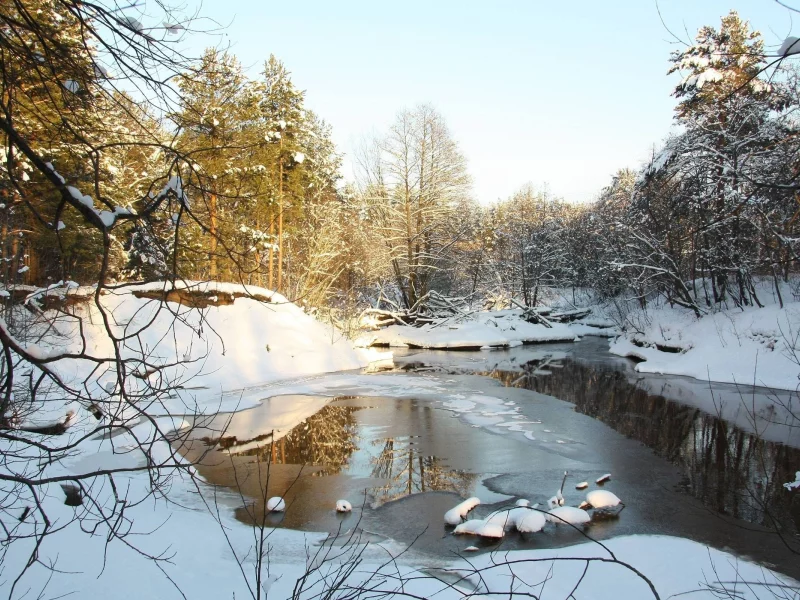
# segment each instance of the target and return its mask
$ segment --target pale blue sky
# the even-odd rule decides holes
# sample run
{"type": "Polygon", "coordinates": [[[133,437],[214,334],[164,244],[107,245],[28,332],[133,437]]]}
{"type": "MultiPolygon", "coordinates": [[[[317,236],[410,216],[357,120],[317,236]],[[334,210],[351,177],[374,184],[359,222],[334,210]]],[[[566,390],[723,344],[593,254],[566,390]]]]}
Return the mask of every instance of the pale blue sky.
{"type": "MultiPolygon", "coordinates": [[[[468,161],[476,197],[483,202],[507,196],[526,182],[549,185],[551,192],[577,202],[592,199],[619,167],[637,167],[670,130],[674,100],[670,95],[675,80],[666,76],[669,52],[676,47],[660,21],[654,0],[497,1],[493,2],[414,0],[399,2],[352,0],[302,1],[206,0],[202,13],[228,26],[224,40],[254,76],[271,52],[284,61],[298,87],[307,91],[307,105],[331,124],[338,147],[349,156],[362,135],[386,128],[399,109],[423,102],[431,103],[442,113],[468,161]]],[[[719,18],[733,8],[752,23],[774,50],[792,29],[792,15],[773,0],[661,0],[659,5],[666,24],[685,39],[704,24],[719,25],[719,18]]],[[[344,176],[352,177],[350,162],[346,161],[344,176]]]]}

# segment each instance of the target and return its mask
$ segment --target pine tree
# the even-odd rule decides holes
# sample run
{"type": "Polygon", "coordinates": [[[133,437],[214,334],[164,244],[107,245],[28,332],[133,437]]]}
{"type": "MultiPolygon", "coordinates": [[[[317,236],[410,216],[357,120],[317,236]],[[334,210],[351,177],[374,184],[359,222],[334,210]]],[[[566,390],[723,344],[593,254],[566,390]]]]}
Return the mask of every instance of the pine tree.
{"type": "Polygon", "coordinates": [[[188,275],[213,278],[238,279],[246,269],[250,245],[240,244],[243,237],[241,228],[250,222],[249,215],[255,204],[260,182],[266,174],[260,163],[256,103],[257,99],[237,60],[229,54],[210,49],[205,52],[198,72],[185,74],[180,81],[182,96],[180,113],[171,116],[180,129],[178,146],[189,162],[185,186],[196,200],[191,222],[183,230],[179,254],[188,275]]]}
{"type": "Polygon", "coordinates": [[[670,73],[680,71],[684,76],[674,92],[679,101],[675,115],[686,131],[672,142],[670,170],[682,173],[681,184],[685,213],[697,226],[687,234],[693,237],[692,245],[697,248],[701,271],[707,271],[711,276],[714,302],[724,301],[732,292],[735,301],[746,303],[754,299],[751,275],[754,267],[750,250],[756,243],[757,232],[741,213],[753,197],[748,191],[745,157],[759,151],[767,142],[762,135],[772,112],[783,108],[785,95],[759,77],[764,63],[763,43],[759,33],[754,31],[734,11],[722,18],[720,30],[708,26],[700,29],[694,45],[672,55],[670,73]]]}
{"type": "Polygon", "coordinates": [[[303,195],[302,187],[301,168],[306,159],[306,148],[301,144],[305,127],[304,92],[296,89],[285,66],[272,54],[264,66],[262,95],[260,107],[267,138],[273,146],[273,155],[270,166],[277,185],[267,213],[270,238],[275,240],[269,251],[268,264],[268,286],[281,291],[283,287],[284,257],[284,227],[285,217],[303,195]],[[277,250],[277,277],[274,276],[275,252],[277,250]]]}

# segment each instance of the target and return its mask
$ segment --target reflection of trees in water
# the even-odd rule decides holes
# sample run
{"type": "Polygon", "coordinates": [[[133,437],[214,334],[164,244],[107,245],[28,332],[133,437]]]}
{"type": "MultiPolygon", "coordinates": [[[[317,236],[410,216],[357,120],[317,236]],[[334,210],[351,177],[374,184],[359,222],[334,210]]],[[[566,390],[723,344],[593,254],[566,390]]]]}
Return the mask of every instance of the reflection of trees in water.
{"type": "Polygon", "coordinates": [[[626,374],[608,367],[583,365],[568,360],[543,373],[541,360],[525,364],[523,372],[499,372],[487,373],[509,386],[522,387],[574,403],[577,411],[599,419],[627,437],[643,442],[661,456],[685,468],[684,490],[719,512],[752,522],[772,527],[776,517],[783,525],[790,525],[788,495],[781,483],[794,480],[794,472],[800,464],[800,451],[783,445],[764,441],[722,420],[696,409],[647,392],[628,381],[626,374]]]}
{"type": "Polygon", "coordinates": [[[274,464],[321,465],[327,468],[323,471],[315,472],[314,475],[339,473],[348,462],[352,454],[357,450],[358,432],[357,422],[353,414],[363,407],[327,405],[298,425],[277,441],[242,452],[241,455],[258,456],[262,461],[274,464]]]}
{"type": "Polygon", "coordinates": [[[370,460],[373,466],[372,477],[386,480],[385,484],[371,489],[377,506],[410,494],[432,491],[451,491],[463,496],[467,495],[477,479],[477,475],[462,471],[448,469],[440,458],[433,456],[424,456],[415,446],[414,437],[394,437],[373,441],[375,445],[383,444],[380,453],[370,460]]]}

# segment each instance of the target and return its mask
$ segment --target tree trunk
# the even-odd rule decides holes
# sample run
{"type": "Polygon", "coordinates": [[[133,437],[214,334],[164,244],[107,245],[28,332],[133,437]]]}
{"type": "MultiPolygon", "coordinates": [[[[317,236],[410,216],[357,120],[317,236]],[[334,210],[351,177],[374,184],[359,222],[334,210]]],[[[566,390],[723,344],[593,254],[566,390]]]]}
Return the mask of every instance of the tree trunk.
{"type": "Polygon", "coordinates": [[[268,288],[274,291],[273,282],[274,246],[274,232],[275,226],[272,208],[271,207],[268,214],[269,224],[269,238],[270,242],[268,254],[268,288]]]}
{"type": "Polygon", "coordinates": [[[277,284],[276,291],[280,292],[282,288],[283,256],[283,171],[282,158],[279,167],[279,191],[278,224],[278,240],[277,273],[277,284]]]}
{"type": "Polygon", "coordinates": [[[209,257],[210,261],[210,269],[209,273],[211,281],[218,279],[217,262],[218,232],[217,223],[217,197],[215,193],[212,193],[210,199],[210,204],[209,208],[210,216],[210,220],[209,229],[211,237],[210,244],[210,253],[209,257]]]}

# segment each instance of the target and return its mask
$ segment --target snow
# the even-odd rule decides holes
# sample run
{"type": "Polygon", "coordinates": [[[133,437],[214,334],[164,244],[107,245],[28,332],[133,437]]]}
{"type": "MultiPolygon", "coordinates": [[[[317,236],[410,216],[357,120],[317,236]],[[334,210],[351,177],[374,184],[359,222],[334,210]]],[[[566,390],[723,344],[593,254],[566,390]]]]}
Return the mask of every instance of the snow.
{"type": "Polygon", "coordinates": [[[446,524],[453,525],[458,525],[463,521],[467,514],[480,504],[480,499],[476,497],[471,497],[460,503],[445,513],[444,518],[446,524]]]}
{"type": "Polygon", "coordinates": [[[795,477],[795,481],[793,482],[788,482],[784,484],[784,487],[788,490],[800,489],[800,471],[797,471],[795,477]]]}
{"type": "MultiPolygon", "coordinates": [[[[210,306],[199,311],[176,303],[136,297],[136,293],[158,292],[171,289],[160,283],[132,286],[100,296],[100,303],[104,310],[114,314],[115,322],[110,329],[117,335],[133,336],[123,348],[123,356],[134,358],[140,356],[140,346],[148,349],[149,363],[167,365],[160,374],[176,386],[191,382],[191,388],[177,389],[172,398],[164,398],[158,406],[151,406],[148,410],[159,412],[212,412],[228,407],[240,409],[255,405],[257,399],[241,402],[237,392],[242,389],[287,379],[327,372],[357,369],[366,366],[369,361],[355,352],[347,339],[314,319],[280,295],[261,288],[222,283],[181,282],[175,287],[209,295],[253,294],[270,302],[263,302],[251,297],[237,297],[232,305],[210,306]],[[202,328],[202,334],[198,336],[193,332],[202,328]]],[[[93,298],[75,305],[76,315],[82,318],[87,352],[93,356],[112,359],[114,351],[93,298]]],[[[58,360],[50,365],[66,382],[81,382],[88,376],[87,389],[104,397],[103,375],[95,370],[92,361],[58,360]]],[[[56,327],[67,340],[55,335],[38,344],[44,348],[50,343],[49,356],[56,356],[58,352],[81,350],[77,321],[62,321],[56,327]]],[[[85,296],[93,293],[92,289],[82,288],[68,293],[85,296]]],[[[147,385],[129,377],[128,385],[147,385]]]]}
{"type": "Polygon", "coordinates": [[[540,531],[545,527],[546,521],[544,514],[537,510],[527,510],[527,514],[525,515],[517,521],[516,526],[517,530],[521,533],[535,533],[540,531]]]}
{"type": "MultiPolygon", "coordinates": [[[[94,200],[90,196],[82,194],[82,192],[73,186],[66,186],[67,191],[76,201],[90,209],[98,216],[105,227],[109,228],[113,226],[120,215],[129,215],[133,213],[129,209],[122,207],[114,207],[113,211],[103,210],[98,210],[94,208],[94,200]]],[[[59,221],[57,230],[63,229],[63,223],[59,221]]]]}
{"type": "Polygon", "coordinates": [[[502,538],[505,534],[505,530],[504,526],[496,523],[484,521],[483,525],[482,525],[476,529],[475,534],[481,537],[496,538],[502,538]]]}
{"type": "Polygon", "coordinates": [[[549,511],[546,519],[558,525],[568,524],[574,526],[583,525],[589,522],[591,519],[590,515],[582,509],[568,506],[559,506],[549,511]]]}
{"type": "Polygon", "coordinates": [[[589,485],[587,481],[584,481],[579,483],[575,486],[576,491],[577,490],[581,490],[586,489],[589,485]]]}
{"type": "Polygon", "coordinates": [[[341,499],[336,502],[336,511],[340,513],[352,512],[352,506],[350,502],[346,500],[341,499]]]}
{"type": "Polygon", "coordinates": [[[611,479],[611,473],[607,473],[597,478],[596,482],[597,484],[601,484],[611,479]]]}
{"type": "Polygon", "coordinates": [[[141,32],[143,28],[142,23],[137,19],[133,17],[127,16],[122,18],[122,22],[132,29],[137,32],[141,32]]]}
{"type": "Polygon", "coordinates": [[[284,499],[278,496],[269,498],[266,505],[267,510],[271,512],[282,512],[286,510],[286,505],[284,499]]]}
{"type": "Polygon", "coordinates": [[[431,349],[452,349],[479,348],[484,349],[513,347],[522,344],[562,341],[575,341],[578,336],[566,325],[553,322],[552,327],[527,322],[522,319],[522,310],[506,310],[479,313],[471,320],[445,326],[434,324],[417,327],[393,325],[365,335],[357,341],[357,345],[366,346],[415,347],[431,349]]]}
{"type": "MultiPolygon", "coordinates": [[[[276,436],[328,402],[307,394],[324,393],[330,396],[362,386],[388,396],[413,397],[421,393],[442,395],[451,410],[465,409],[463,415],[511,431],[518,408],[479,392],[454,399],[434,380],[397,375],[372,376],[348,374],[321,377],[322,372],[357,368],[365,362],[347,343],[277,294],[256,288],[246,288],[271,302],[238,297],[232,305],[203,308],[206,333],[200,350],[185,343],[189,332],[168,313],[157,311],[158,302],[133,296],[132,291],[161,290],[160,283],[111,292],[99,300],[116,313],[118,330],[128,330],[155,316],[154,325],[175,332],[175,337],[143,333],[143,342],[152,347],[154,357],[207,356],[197,375],[202,387],[180,392],[180,398],[164,401],[163,411],[185,410],[184,403],[211,411],[221,406],[239,410],[241,421],[232,421],[232,432],[244,437],[265,425],[248,421],[259,417],[242,409],[263,401],[276,436]]],[[[776,579],[769,569],[692,541],[660,536],[630,536],[556,549],[547,548],[471,556],[469,563],[456,559],[447,562],[448,569],[469,572],[473,567],[486,569],[480,576],[465,576],[464,585],[484,586],[473,591],[430,577],[423,561],[389,562],[390,575],[409,578],[403,593],[442,599],[508,595],[509,581],[515,581],[516,591],[545,599],[567,598],[584,572],[585,562],[557,558],[609,558],[608,549],[652,579],[662,598],[692,593],[691,598],[713,599],[716,592],[697,583],[705,581],[757,581],[772,585],[798,585],[787,578],[776,579]]],[[[244,558],[244,571],[251,574],[253,529],[233,519],[233,509],[242,505],[239,494],[192,483],[187,464],[169,486],[169,500],[152,498],[142,503],[149,486],[147,473],[123,474],[120,478],[131,502],[126,514],[134,523],[135,545],[157,556],[168,548],[170,560],[161,567],[188,598],[246,597],[249,593],[232,551],[244,558]],[[218,501],[219,512],[207,511],[203,501],[218,501]]],[[[87,536],[75,522],[43,544],[38,561],[23,579],[24,589],[33,588],[34,597],[51,574],[41,563],[57,558],[51,591],[91,598],[181,597],[157,567],[120,542],[107,543],[104,535],[87,536]],[[136,585],[127,585],[133,572],[136,585]]],[[[178,414],[139,424],[115,439],[84,436],[94,425],[86,423],[86,411],[67,418],[75,424],[65,436],[65,443],[85,437],[67,462],[48,467],[47,475],[88,473],[103,468],[142,466],[145,457],[136,445],[145,442],[160,462],[176,458],[161,433],[189,425],[178,414]]],[[[270,562],[267,579],[271,599],[291,597],[296,580],[304,574],[309,554],[325,537],[320,534],[269,528],[270,562]]],[[[577,597],[596,595],[626,600],[648,597],[649,588],[628,570],[612,562],[592,562],[577,597]]],[[[366,549],[358,568],[348,574],[348,584],[355,585],[386,563],[386,552],[396,556],[408,548],[391,541],[366,549]]],[[[90,350],[101,355],[108,350],[95,306],[78,303],[75,308],[84,316],[90,350]]],[[[459,523],[468,510],[460,511],[457,532],[501,539],[504,525],[480,519],[459,523]]],[[[42,499],[59,527],[75,516],[75,509],[63,504],[63,494],[56,485],[42,499]]],[[[540,511],[520,509],[528,514],[516,518],[518,530],[530,533],[542,530],[545,518],[540,511]]],[[[588,514],[574,507],[558,507],[547,516],[558,525],[557,515],[578,525],[588,521],[588,514]]],[[[187,283],[191,287],[216,296],[244,291],[243,285],[187,283]]],[[[3,557],[7,573],[18,572],[30,555],[15,548],[3,557]]],[[[737,598],[756,599],[766,586],[737,586],[737,598]]],[[[167,306],[191,320],[192,311],[171,302],[167,306]]],[[[110,382],[98,377],[88,384],[104,391],[110,382]]],[[[60,348],[40,343],[42,353],[60,348]]],[[[455,506],[479,504],[475,497],[455,506]]],[[[325,579],[325,572],[312,575],[312,581],[325,579]]],[[[800,473],[788,487],[800,487],[800,473]]],[[[113,491],[102,491],[113,505],[113,491]]],[[[54,363],[67,376],[69,367],[54,363]]],[[[71,293],[91,294],[84,287],[71,293]]],[[[81,367],[73,375],[86,374],[81,367]]]]}
{"type": "Polygon", "coordinates": [[[589,324],[584,321],[576,321],[567,325],[572,332],[581,337],[587,336],[608,337],[610,338],[619,336],[622,332],[618,328],[612,325],[610,326],[596,326],[589,324]]]}
{"type": "Polygon", "coordinates": [[[792,336],[800,325],[800,302],[790,302],[782,309],[776,304],[757,307],[733,308],[712,313],[698,318],[688,309],[666,306],[649,309],[646,314],[638,311],[628,317],[629,322],[636,323],[631,332],[611,343],[610,351],[617,355],[637,358],[644,361],[635,366],[638,372],[683,375],[706,381],[754,385],[772,388],[794,390],[800,382],[800,367],[792,336]],[[679,353],[664,351],[657,346],[679,349],[679,353]]]}
{"type": "Polygon", "coordinates": [[[67,192],[77,201],[85,206],[89,208],[94,208],[94,203],[93,199],[89,196],[83,195],[83,193],[79,190],[73,186],[66,186],[67,192]]]}
{"type": "Polygon", "coordinates": [[[772,598],[771,590],[781,597],[793,597],[793,592],[785,587],[798,585],[793,580],[776,576],[758,565],[691,541],[665,536],[621,536],[602,544],[588,543],[555,550],[544,549],[482,554],[452,565],[464,578],[459,587],[443,581],[439,587],[404,591],[438,599],[510,597],[509,588],[513,581],[514,590],[519,597],[534,597],[543,600],[562,600],[571,596],[579,598],[613,598],[617,600],[641,600],[654,597],[647,583],[618,562],[588,562],[573,559],[585,558],[608,559],[611,552],[620,561],[633,566],[650,579],[661,598],[689,597],[702,600],[734,597],[738,600],[754,600],[772,598]],[[572,559],[560,562],[559,557],[572,559]],[[730,592],[722,591],[723,584],[730,592]]]}
{"type": "Polygon", "coordinates": [[[785,57],[793,55],[800,54],[800,38],[791,36],[790,36],[785,39],[777,53],[780,56],[785,57]]]}
{"type": "Polygon", "coordinates": [[[495,511],[485,519],[486,522],[502,526],[506,530],[510,530],[515,528],[519,520],[527,515],[531,510],[525,507],[516,507],[511,509],[495,511]]]}
{"type": "MultiPolygon", "coordinates": [[[[253,529],[233,519],[233,511],[242,504],[237,493],[200,485],[199,490],[184,476],[177,477],[170,486],[169,499],[132,503],[126,514],[135,524],[135,545],[155,555],[169,550],[170,562],[162,564],[164,574],[153,564],[121,543],[106,544],[105,535],[88,536],[75,524],[49,539],[40,552],[42,562],[56,557],[59,571],[53,574],[52,589],[89,598],[111,597],[129,600],[147,597],[181,597],[164,575],[169,576],[188,598],[248,597],[248,591],[232,552],[252,557],[253,529]],[[202,499],[218,501],[219,513],[204,508],[202,499]],[[134,572],[136,585],[126,585],[134,572]]],[[[439,564],[452,572],[466,573],[462,587],[429,576],[430,558],[405,554],[395,563],[386,559],[387,555],[399,556],[409,548],[391,540],[367,546],[358,567],[348,575],[347,584],[358,585],[371,572],[385,566],[387,578],[406,577],[403,593],[446,600],[454,600],[488,593],[490,597],[508,595],[509,582],[515,581],[515,591],[548,600],[565,599],[583,574],[585,562],[559,558],[610,558],[605,548],[649,577],[663,598],[691,593],[691,597],[707,600],[717,597],[713,591],[702,587],[702,581],[757,581],[775,585],[798,585],[790,579],[777,577],[764,567],[704,545],[678,538],[639,535],[604,540],[603,545],[588,543],[558,549],[544,548],[472,555],[469,562],[456,558],[439,564]],[[470,574],[472,567],[484,569],[480,578],[470,574]],[[548,585],[533,587],[546,580],[548,585]]],[[[71,459],[64,472],[82,473],[111,466],[136,466],[145,458],[135,448],[135,440],[152,440],[157,454],[171,451],[157,433],[186,425],[181,417],[164,417],[155,426],[146,422],[113,440],[86,439],[79,449],[81,455],[71,459]]],[[[276,394],[306,394],[327,390],[331,396],[363,385],[383,395],[414,397],[422,391],[434,395],[439,383],[419,377],[410,385],[408,376],[339,374],[310,379],[276,382],[269,387],[243,394],[243,399],[272,397],[276,394]]],[[[307,562],[325,538],[324,534],[268,528],[270,551],[269,598],[290,598],[296,582],[305,573],[307,562]]],[[[639,600],[650,596],[647,586],[629,570],[610,562],[592,562],[577,597],[613,597],[618,600],[639,600]]],[[[44,500],[60,525],[75,515],[74,509],[63,504],[63,493],[56,487],[44,500]]],[[[121,477],[131,501],[148,488],[146,473],[121,477]]],[[[41,563],[35,564],[22,582],[36,591],[51,575],[41,563]]],[[[474,534],[502,536],[502,527],[488,526],[483,519],[475,519],[460,530],[474,534]]],[[[15,550],[5,555],[5,567],[11,572],[25,564],[29,555],[15,550]]],[[[758,598],[753,586],[736,586],[742,600],[758,598]]],[[[253,578],[253,558],[244,560],[244,573],[253,578]]],[[[311,581],[324,579],[324,571],[311,576],[311,581]]],[[[538,532],[535,521],[523,527],[538,532]]],[[[407,597],[398,591],[386,598],[407,597]]],[[[82,432],[78,423],[71,439],[82,432]]],[[[536,539],[546,543],[547,534],[536,539]]]]}
{"type": "Polygon", "coordinates": [[[586,500],[593,508],[600,509],[613,507],[618,505],[622,502],[616,495],[609,491],[605,490],[593,490],[586,495],[586,500]]]}
{"type": "Polygon", "coordinates": [[[483,519],[471,519],[458,524],[455,528],[453,532],[454,535],[463,535],[461,534],[477,535],[477,532],[485,523],[483,519]]]}
{"type": "Polygon", "coordinates": [[[26,266],[21,267],[17,272],[21,274],[26,272],[29,271],[30,267],[26,265],[26,266]]]}
{"type": "Polygon", "coordinates": [[[472,519],[458,525],[453,532],[454,535],[474,535],[482,537],[495,538],[504,538],[505,532],[503,525],[480,519],[472,519]]]}

